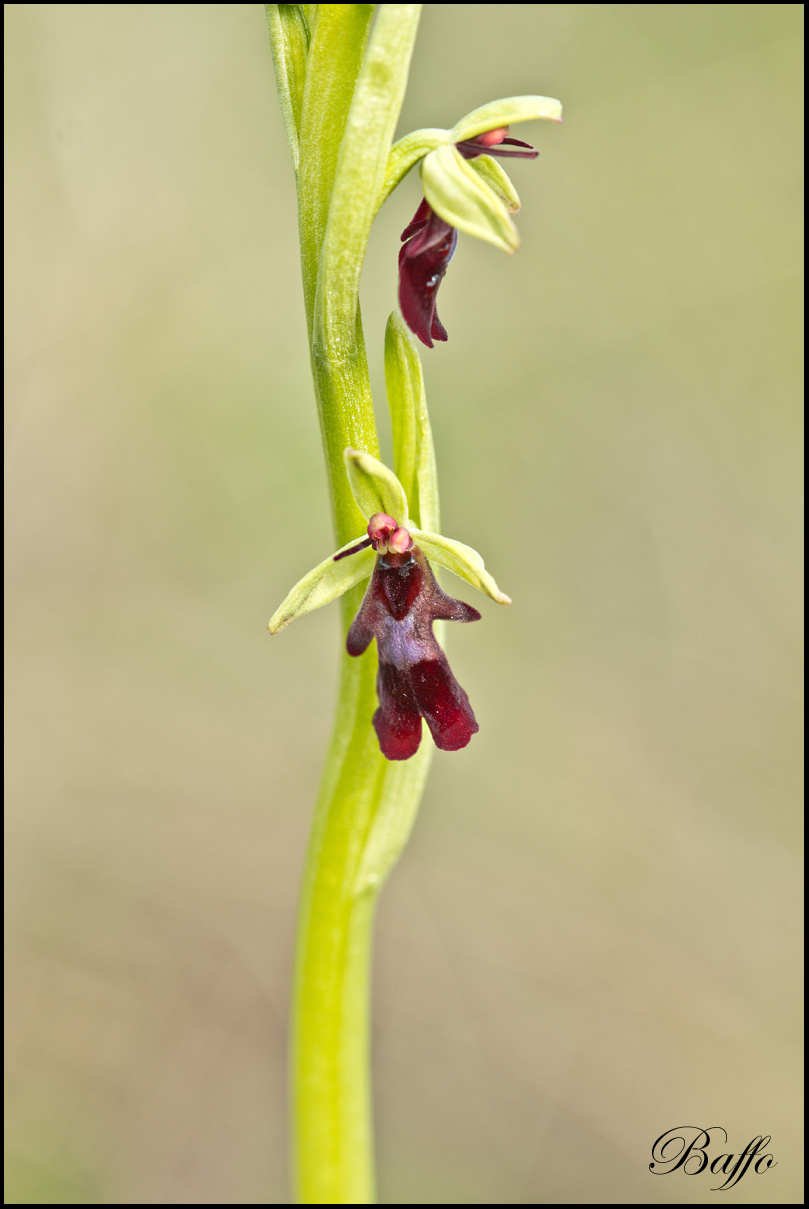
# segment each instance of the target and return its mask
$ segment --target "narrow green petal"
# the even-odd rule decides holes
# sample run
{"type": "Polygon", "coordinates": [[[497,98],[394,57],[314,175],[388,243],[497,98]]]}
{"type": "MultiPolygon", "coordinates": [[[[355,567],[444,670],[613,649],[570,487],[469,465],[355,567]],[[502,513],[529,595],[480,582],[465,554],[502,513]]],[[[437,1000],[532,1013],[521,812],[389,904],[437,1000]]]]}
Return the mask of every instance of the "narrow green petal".
{"type": "Polygon", "coordinates": [[[506,206],[498,194],[461,155],[454,145],[446,145],[431,151],[421,163],[421,175],[425,196],[432,209],[446,222],[461,231],[491,243],[511,254],[519,247],[519,237],[506,206]]]}
{"type": "Polygon", "coordinates": [[[389,317],[385,337],[385,379],[392,426],[395,471],[407,497],[410,517],[419,525],[436,531],[440,527],[438,487],[434,448],[426,400],[421,363],[415,340],[397,312],[389,317]]]}
{"type": "Polygon", "coordinates": [[[432,532],[423,532],[412,527],[410,531],[416,545],[421,548],[427,557],[445,567],[499,603],[504,604],[512,604],[511,598],[501,592],[492,576],[486,571],[483,560],[479,553],[467,545],[432,532]]]}
{"type": "MultiPolygon", "coordinates": [[[[331,557],[325,560],[306,575],[295,585],[269,622],[268,629],[275,635],[299,616],[326,605],[366,578],[370,577],[373,568],[375,556],[374,551],[368,548],[337,562],[331,557]]],[[[341,549],[347,549],[356,543],[356,539],[341,549]]]]}
{"type": "Polygon", "coordinates": [[[562,105],[557,99],[538,96],[519,96],[494,101],[473,111],[460,120],[451,131],[452,142],[458,142],[473,138],[480,134],[490,130],[528,120],[545,119],[562,122],[562,105]]]}
{"type": "Polygon", "coordinates": [[[448,130],[437,128],[428,128],[415,131],[398,140],[390,150],[385,177],[378,204],[381,206],[393,190],[418,161],[431,151],[452,141],[448,130]]]}
{"type": "Polygon", "coordinates": [[[397,520],[400,526],[406,526],[408,517],[407,497],[401,483],[394,473],[374,456],[347,448],[343,453],[350,485],[357,505],[367,521],[376,513],[385,513],[397,520]]]}
{"type": "Polygon", "coordinates": [[[507,174],[498,161],[488,155],[480,155],[468,161],[469,166],[495,191],[502,201],[510,214],[517,213],[521,206],[520,198],[507,174]]]}

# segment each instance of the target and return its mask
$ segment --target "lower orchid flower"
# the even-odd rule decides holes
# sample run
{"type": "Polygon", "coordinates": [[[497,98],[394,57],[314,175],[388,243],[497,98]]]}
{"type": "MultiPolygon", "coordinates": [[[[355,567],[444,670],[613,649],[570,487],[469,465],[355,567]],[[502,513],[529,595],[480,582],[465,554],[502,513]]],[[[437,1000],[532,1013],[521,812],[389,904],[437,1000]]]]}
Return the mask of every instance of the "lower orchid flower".
{"type": "Polygon", "coordinates": [[[456,680],[432,631],[435,620],[480,621],[480,613],[470,606],[445,594],[437,583],[429,563],[408,532],[389,516],[378,514],[371,517],[367,531],[378,556],[364,600],[348,632],[346,647],[351,656],[361,656],[376,637],[379,662],[377,689],[380,704],[372,720],[384,755],[391,760],[407,759],[414,755],[421,741],[422,717],[426,721],[438,748],[451,751],[465,747],[479,728],[466,693],[456,680]]]}
{"type": "Polygon", "coordinates": [[[408,501],[397,475],[371,455],[346,448],[345,463],[355,501],[368,520],[366,536],[347,545],[320,564],[294,587],[269,623],[270,632],[277,633],[298,616],[326,604],[369,576],[370,582],[357,615],[349,628],[346,645],[349,655],[361,656],[376,637],[379,664],[377,683],[379,706],[372,719],[384,757],[392,761],[413,757],[420,744],[423,718],[427,723],[437,747],[449,751],[464,748],[479,728],[466,693],[456,680],[432,630],[436,620],[479,621],[479,611],[445,593],[437,583],[427,556],[448,568],[500,603],[511,603],[486,570],[477,552],[457,541],[416,528],[408,523],[408,501]]]}

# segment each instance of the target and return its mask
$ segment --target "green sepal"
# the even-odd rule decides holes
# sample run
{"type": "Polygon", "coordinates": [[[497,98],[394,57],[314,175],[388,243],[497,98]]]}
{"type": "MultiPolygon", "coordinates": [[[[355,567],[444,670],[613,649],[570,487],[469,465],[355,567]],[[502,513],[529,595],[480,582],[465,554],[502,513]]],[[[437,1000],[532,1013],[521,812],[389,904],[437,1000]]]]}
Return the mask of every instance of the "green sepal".
{"type": "Polygon", "coordinates": [[[389,154],[385,177],[378,203],[380,207],[390,194],[418,161],[431,151],[450,142],[450,132],[444,129],[434,128],[425,128],[413,132],[398,140],[393,146],[389,154]]]}
{"type": "Polygon", "coordinates": [[[430,530],[438,530],[440,526],[438,486],[434,448],[426,400],[421,363],[415,340],[401,317],[395,311],[388,319],[385,336],[385,380],[392,427],[395,471],[408,500],[410,516],[415,523],[430,530]]]}
{"type": "Polygon", "coordinates": [[[424,532],[411,527],[410,532],[414,542],[430,560],[435,561],[489,596],[499,604],[512,604],[511,599],[499,589],[493,577],[486,571],[482,557],[476,550],[462,543],[432,532],[424,532]]]}
{"type": "Polygon", "coordinates": [[[294,169],[297,173],[299,159],[299,137],[307,58],[310,41],[310,29],[305,11],[313,6],[286,4],[266,4],[265,8],[281,109],[287,135],[291,149],[294,169]]]}
{"type": "Polygon", "coordinates": [[[399,480],[391,470],[375,457],[367,453],[346,448],[344,452],[344,459],[351,489],[358,507],[367,521],[376,513],[384,513],[392,517],[403,527],[407,527],[408,513],[407,496],[399,480]]]}
{"type": "Polygon", "coordinates": [[[449,134],[453,143],[471,139],[482,133],[502,127],[529,120],[545,119],[562,122],[562,105],[557,99],[538,96],[518,96],[491,102],[469,113],[456,124],[449,134]]]}
{"type": "Polygon", "coordinates": [[[425,197],[430,206],[445,222],[463,232],[491,243],[512,254],[519,246],[519,235],[506,206],[497,193],[460,153],[454,145],[449,144],[432,150],[422,161],[420,169],[425,197]]]}
{"type": "Polygon", "coordinates": [[[466,162],[498,195],[508,210],[509,214],[514,214],[518,212],[521,206],[520,198],[510,179],[498,161],[488,155],[483,154],[466,162]]]}
{"type": "MultiPolygon", "coordinates": [[[[477,109],[464,117],[450,130],[438,128],[427,128],[416,130],[398,140],[391,149],[383,185],[377,203],[380,207],[390,194],[416,163],[434,150],[473,138],[480,134],[499,127],[530,120],[544,119],[562,122],[562,105],[557,99],[536,96],[522,96],[497,100],[477,109]]],[[[508,181],[504,199],[512,214],[519,206],[512,208],[506,197],[516,199],[516,193],[508,181]]],[[[497,185],[486,173],[482,173],[496,189],[497,185]]],[[[480,163],[477,158],[469,162],[474,165],[480,163]]]]}
{"type": "MultiPolygon", "coordinates": [[[[298,617],[323,606],[338,598],[365,578],[369,578],[373,570],[375,552],[368,548],[335,563],[333,556],[325,560],[313,569],[296,584],[270,620],[268,628],[273,635],[279,632],[298,617]]],[[[356,539],[342,548],[347,549],[356,544],[356,539]]]]}

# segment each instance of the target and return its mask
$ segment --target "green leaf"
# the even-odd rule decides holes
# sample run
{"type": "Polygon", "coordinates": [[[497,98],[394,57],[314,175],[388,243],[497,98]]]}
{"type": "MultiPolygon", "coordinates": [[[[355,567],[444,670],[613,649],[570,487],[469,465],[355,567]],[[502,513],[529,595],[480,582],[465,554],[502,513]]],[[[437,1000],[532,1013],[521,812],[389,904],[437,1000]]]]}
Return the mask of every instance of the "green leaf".
{"type": "Polygon", "coordinates": [[[407,496],[399,480],[394,473],[374,456],[347,448],[344,452],[344,459],[351,489],[358,507],[367,521],[376,513],[384,513],[392,517],[403,527],[407,527],[408,513],[407,496]]]}
{"type": "Polygon", "coordinates": [[[462,156],[454,145],[447,145],[431,151],[421,163],[421,175],[425,196],[432,209],[445,221],[459,230],[489,242],[511,254],[519,247],[519,235],[500,196],[462,156]]]}
{"type": "MultiPolygon", "coordinates": [[[[270,620],[268,628],[272,634],[278,633],[299,616],[324,606],[340,596],[372,573],[375,556],[374,551],[368,548],[335,563],[333,556],[323,561],[299,581],[293,588],[270,620]]],[[[342,548],[347,549],[356,544],[356,539],[342,548]]]]}
{"type": "MultiPolygon", "coordinates": [[[[300,120],[300,158],[297,174],[297,184],[304,298],[311,341],[318,268],[340,152],[346,130],[346,123],[363,60],[374,12],[374,5],[348,4],[318,4],[314,21],[310,23],[311,37],[307,61],[300,120]]],[[[342,440],[336,454],[339,459],[348,440],[342,440]]],[[[386,145],[382,153],[386,159],[389,149],[386,145]]]]}
{"type": "Polygon", "coordinates": [[[562,105],[557,99],[538,96],[519,96],[494,101],[473,111],[460,120],[450,132],[453,143],[471,139],[484,132],[501,127],[529,120],[544,119],[562,122],[562,105]]]}
{"type": "Polygon", "coordinates": [[[486,571],[483,560],[479,553],[467,545],[432,532],[424,532],[411,527],[410,531],[415,544],[420,547],[428,559],[435,561],[489,596],[500,604],[512,604],[511,598],[501,592],[492,576],[486,571]]]}
{"type": "Polygon", "coordinates": [[[347,5],[319,4],[316,31],[312,44],[303,113],[301,175],[307,182],[306,198],[313,203],[308,214],[300,201],[302,248],[313,365],[322,432],[329,466],[337,541],[345,541],[358,530],[359,515],[342,465],[346,446],[379,455],[379,451],[359,308],[359,281],[369,233],[374,218],[401,107],[420,11],[419,4],[347,5]],[[330,24],[356,9],[362,9],[374,23],[367,51],[362,60],[344,129],[322,125],[330,113],[322,108],[313,75],[317,59],[326,84],[348,83],[344,49],[330,37],[330,24]],[[320,176],[328,168],[327,151],[336,136],[339,152],[333,189],[329,192],[320,176]],[[323,204],[328,204],[328,220],[322,244],[318,242],[317,231],[323,204]],[[317,263],[317,284],[313,294],[311,268],[317,263]]]}
{"type": "Polygon", "coordinates": [[[498,195],[511,215],[518,212],[521,206],[520,199],[510,179],[498,161],[488,155],[480,155],[466,162],[498,195]]]}
{"type": "Polygon", "coordinates": [[[322,334],[333,344],[354,339],[355,311],[362,263],[371,225],[377,212],[395,130],[401,108],[422,5],[418,4],[385,4],[367,7],[376,9],[374,29],[357,82],[341,146],[318,277],[318,301],[323,312],[316,317],[316,330],[322,322],[322,334]]]}
{"type": "Polygon", "coordinates": [[[395,471],[407,497],[410,516],[417,524],[436,530],[440,527],[438,487],[434,448],[426,400],[421,363],[415,340],[399,315],[394,312],[389,318],[385,335],[385,379],[392,426],[395,471]]]}
{"type": "Polygon", "coordinates": [[[294,168],[297,172],[299,160],[299,140],[301,116],[307,57],[310,39],[310,30],[304,9],[311,6],[284,4],[266,4],[265,8],[278,90],[284,123],[292,154],[294,168]]]}

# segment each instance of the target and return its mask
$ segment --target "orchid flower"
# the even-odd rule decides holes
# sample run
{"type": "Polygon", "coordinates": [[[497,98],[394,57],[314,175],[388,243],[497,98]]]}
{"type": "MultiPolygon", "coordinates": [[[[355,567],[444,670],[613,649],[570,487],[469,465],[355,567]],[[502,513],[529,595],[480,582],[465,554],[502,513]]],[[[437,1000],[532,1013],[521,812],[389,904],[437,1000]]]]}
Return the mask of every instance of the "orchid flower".
{"type": "Polygon", "coordinates": [[[399,257],[399,300],[402,314],[410,329],[428,348],[448,337],[436,313],[436,292],[455,250],[459,231],[475,236],[513,254],[519,246],[519,235],[511,217],[520,209],[520,199],[509,178],[494,158],[535,158],[538,154],[531,145],[508,136],[511,123],[541,118],[562,121],[559,101],[542,97],[515,97],[491,103],[466,116],[450,130],[419,130],[398,141],[391,149],[382,200],[418,161],[425,197],[401,237],[403,244],[399,257]]]}
{"type": "Polygon", "coordinates": [[[399,476],[372,454],[348,448],[343,452],[346,472],[357,507],[367,523],[366,531],[315,567],[296,584],[269,622],[270,633],[278,633],[299,616],[329,603],[366,579],[371,581],[347,636],[347,650],[351,656],[361,656],[376,637],[379,660],[377,683],[379,706],[373,720],[382,753],[390,760],[408,759],[418,750],[424,717],[438,748],[454,751],[466,745],[479,728],[466,694],[456,680],[433,632],[434,620],[476,621],[481,615],[474,608],[446,594],[437,583],[429,559],[450,570],[499,603],[512,603],[486,570],[481,556],[471,547],[432,530],[419,528],[410,518],[414,514],[428,523],[437,523],[437,494],[433,448],[417,351],[401,320],[394,314],[389,321],[386,337],[386,378],[391,409],[397,469],[409,485],[409,497],[399,476]]]}
{"type": "Polygon", "coordinates": [[[270,633],[277,633],[299,616],[328,603],[368,577],[370,582],[363,601],[347,635],[348,654],[361,656],[376,637],[379,659],[377,689],[380,703],[373,720],[383,754],[389,759],[406,759],[416,753],[420,742],[422,717],[426,720],[438,748],[454,751],[466,745],[478,727],[466,694],[456,680],[431,628],[435,620],[479,621],[479,611],[441,591],[426,555],[454,572],[500,603],[512,603],[489,575],[478,552],[458,541],[409,525],[407,497],[396,475],[373,455],[346,448],[346,468],[357,505],[369,519],[365,537],[341,548],[297,583],[269,622],[270,633]]]}

